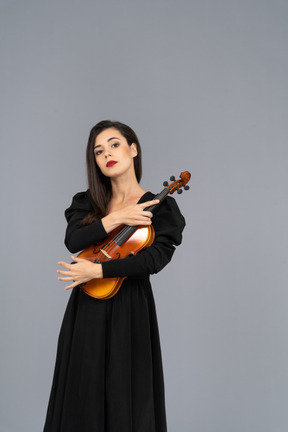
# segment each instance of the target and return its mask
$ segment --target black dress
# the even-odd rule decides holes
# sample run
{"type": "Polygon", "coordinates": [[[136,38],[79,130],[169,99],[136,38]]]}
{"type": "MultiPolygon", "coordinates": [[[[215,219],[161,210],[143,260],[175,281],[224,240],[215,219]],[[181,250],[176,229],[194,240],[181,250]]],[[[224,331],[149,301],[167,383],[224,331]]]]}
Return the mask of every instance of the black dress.
{"type": "MultiPolygon", "coordinates": [[[[152,223],[156,233],[154,243],[147,249],[127,258],[103,263],[103,277],[116,277],[127,276],[117,294],[109,300],[98,300],[87,295],[76,286],[71,293],[64,317],[59,337],[55,369],[44,432],[167,432],[166,421],[163,373],[159,335],[154,300],[148,275],[159,272],[171,259],[176,245],[180,245],[185,221],[173,197],[168,197],[155,209],[152,223]]],[[[64,212],[68,223],[65,241],[67,248],[73,253],[103,240],[107,235],[100,219],[86,227],[80,227],[80,222],[92,209],[87,192],[81,192],[74,196],[71,206],[64,212]]],[[[147,191],[138,202],[143,202],[153,199],[154,195],[147,191]]]]}

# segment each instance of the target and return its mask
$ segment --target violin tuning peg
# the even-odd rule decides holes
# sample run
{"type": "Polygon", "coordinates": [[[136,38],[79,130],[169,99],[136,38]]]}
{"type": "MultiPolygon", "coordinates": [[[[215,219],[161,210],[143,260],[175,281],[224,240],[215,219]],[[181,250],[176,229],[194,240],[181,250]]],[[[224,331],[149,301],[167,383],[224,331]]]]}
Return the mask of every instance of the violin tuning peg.
{"type": "Polygon", "coordinates": [[[171,181],[175,181],[175,176],[171,176],[170,179],[171,181]]]}
{"type": "Polygon", "coordinates": [[[177,193],[180,194],[183,192],[182,189],[177,189],[177,193]]]}
{"type": "Polygon", "coordinates": [[[164,187],[168,186],[168,182],[166,181],[164,181],[163,184],[163,186],[166,186],[164,187]]]}
{"type": "Polygon", "coordinates": [[[187,185],[185,185],[184,188],[184,190],[189,190],[191,188],[187,185]]]}

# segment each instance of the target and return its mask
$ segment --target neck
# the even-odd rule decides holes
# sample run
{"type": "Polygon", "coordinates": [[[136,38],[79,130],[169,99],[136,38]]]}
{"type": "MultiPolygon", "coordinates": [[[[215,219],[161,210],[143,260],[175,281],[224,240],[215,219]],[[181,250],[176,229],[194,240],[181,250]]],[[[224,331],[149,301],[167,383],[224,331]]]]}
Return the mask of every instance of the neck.
{"type": "Polygon", "coordinates": [[[132,176],[122,176],[111,180],[112,194],[112,200],[119,202],[124,202],[134,197],[138,197],[146,192],[139,184],[136,178],[135,172],[132,176]]]}

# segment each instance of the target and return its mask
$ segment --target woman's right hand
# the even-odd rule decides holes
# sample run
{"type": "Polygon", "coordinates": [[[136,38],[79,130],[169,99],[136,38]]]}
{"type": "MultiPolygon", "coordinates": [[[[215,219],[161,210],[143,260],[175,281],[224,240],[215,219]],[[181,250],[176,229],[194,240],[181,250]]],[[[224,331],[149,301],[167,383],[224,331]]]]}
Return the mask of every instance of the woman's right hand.
{"type": "Polygon", "coordinates": [[[151,219],[153,215],[153,213],[149,211],[145,211],[144,209],[152,205],[158,204],[160,200],[153,200],[138,204],[130,204],[126,206],[119,210],[112,212],[108,215],[102,218],[102,223],[107,234],[120,225],[139,226],[146,226],[152,223],[151,219]]]}

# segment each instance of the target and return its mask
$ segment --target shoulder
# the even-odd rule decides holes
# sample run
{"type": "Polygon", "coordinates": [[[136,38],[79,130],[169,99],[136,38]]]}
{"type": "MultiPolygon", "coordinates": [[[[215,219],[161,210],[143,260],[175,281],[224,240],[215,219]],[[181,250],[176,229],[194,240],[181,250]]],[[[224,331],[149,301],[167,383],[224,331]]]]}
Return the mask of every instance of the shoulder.
{"type": "Polygon", "coordinates": [[[93,210],[89,197],[89,190],[81,192],[76,193],[73,197],[71,205],[65,211],[65,215],[68,219],[70,215],[75,212],[89,212],[93,210]]]}
{"type": "MultiPolygon", "coordinates": [[[[157,205],[153,212],[153,226],[158,228],[159,226],[163,227],[166,226],[172,228],[172,227],[176,228],[176,227],[182,231],[186,225],[184,216],[183,216],[175,199],[169,195],[158,205],[157,205]]],[[[144,201],[152,200],[156,195],[150,192],[146,192],[144,201]]]]}
{"type": "Polygon", "coordinates": [[[186,224],[185,219],[181,212],[175,199],[171,196],[167,196],[155,209],[153,213],[152,223],[155,231],[155,235],[158,242],[160,241],[166,243],[167,241],[172,244],[177,245],[181,244],[182,240],[182,233],[184,229],[186,224]]]}
{"type": "Polygon", "coordinates": [[[178,219],[180,223],[181,221],[185,224],[185,220],[182,214],[176,201],[173,197],[169,196],[167,196],[159,205],[155,210],[155,217],[157,216],[166,218],[171,218],[174,220],[178,219]]]}

